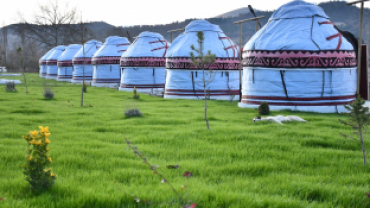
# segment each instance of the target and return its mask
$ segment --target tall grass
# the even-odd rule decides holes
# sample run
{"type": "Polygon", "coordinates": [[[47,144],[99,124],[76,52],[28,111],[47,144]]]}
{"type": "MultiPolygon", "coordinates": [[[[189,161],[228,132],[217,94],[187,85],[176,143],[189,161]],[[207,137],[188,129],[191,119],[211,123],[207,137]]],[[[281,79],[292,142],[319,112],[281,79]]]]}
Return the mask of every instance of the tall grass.
{"type": "MultiPolygon", "coordinates": [[[[187,182],[182,176],[183,171],[191,171],[194,175],[189,182],[189,197],[200,207],[318,207],[362,207],[366,200],[365,193],[369,191],[370,169],[362,165],[362,152],[358,143],[340,138],[339,132],[351,131],[339,124],[338,119],[345,115],[286,112],[271,112],[272,116],[279,114],[285,115],[294,114],[306,119],[307,123],[292,122],[284,126],[274,123],[252,122],[257,110],[237,108],[237,102],[219,101],[209,101],[209,118],[212,128],[207,132],[203,116],[203,101],[183,100],[168,100],[141,94],[140,109],[143,113],[143,117],[127,118],[123,115],[125,103],[133,99],[131,92],[123,92],[105,88],[89,88],[89,93],[84,95],[84,107],[79,107],[81,86],[69,83],[50,81],[56,98],[52,100],[43,100],[43,80],[36,74],[27,74],[27,78],[36,81],[29,83],[29,94],[0,92],[0,196],[7,199],[0,202],[0,207],[105,207],[146,207],[134,201],[127,193],[154,202],[169,202],[162,207],[169,207],[175,197],[146,166],[127,149],[125,137],[134,143],[150,159],[152,164],[160,165],[161,170],[177,189],[187,182]],[[22,172],[21,166],[24,162],[26,144],[21,136],[30,129],[34,129],[40,126],[49,126],[53,139],[50,145],[54,171],[58,174],[58,179],[50,191],[40,195],[32,195],[22,172]],[[166,165],[179,163],[180,169],[165,169],[166,165]]],[[[18,91],[24,91],[25,85],[18,85],[18,91]]]]}

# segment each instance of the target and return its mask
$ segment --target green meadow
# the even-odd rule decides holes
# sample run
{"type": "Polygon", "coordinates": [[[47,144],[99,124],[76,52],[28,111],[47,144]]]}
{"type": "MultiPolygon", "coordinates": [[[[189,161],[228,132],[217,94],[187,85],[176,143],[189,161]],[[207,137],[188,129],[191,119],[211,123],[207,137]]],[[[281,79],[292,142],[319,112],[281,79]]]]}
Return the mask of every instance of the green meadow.
{"type": "MultiPolygon", "coordinates": [[[[6,93],[4,85],[0,85],[0,197],[6,198],[0,202],[0,208],[22,207],[43,208],[57,207],[64,208],[82,208],[99,207],[103,208],[134,207],[181,207],[175,204],[178,200],[166,183],[137,157],[127,146],[125,139],[131,141],[148,159],[151,164],[159,165],[158,172],[162,173],[181,194],[201,207],[254,207],[258,208],[277,207],[281,208],[306,207],[319,208],[340,207],[344,208],[369,207],[366,194],[370,189],[370,166],[363,167],[361,144],[351,140],[346,140],[340,136],[339,132],[349,133],[350,129],[340,124],[337,119],[346,119],[346,115],[303,113],[285,111],[272,113],[272,115],[297,115],[308,121],[307,123],[292,122],[282,126],[276,123],[252,122],[257,113],[256,109],[243,109],[237,107],[237,102],[210,100],[208,112],[210,123],[210,130],[206,129],[204,118],[204,100],[173,100],[140,94],[140,101],[133,100],[133,92],[124,92],[113,89],[89,87],[84,95],[84,107],[80,107],[81,85],[41,79],[37,74],[27,74],[29,92],[26,96],[24,84],[16,86],[18,93],[6,93]],[[48,126],[51,133],[50,155],[53,160],[51,166],[53,171],[58,177],[54,186],[49,190],[40,194],[32,194],[22,172],[22,166],[25,162],[27,143],[22,137],[32,130],[38,130],[38,126],[48,126]],[[143,113],[143,117],[127,118],[123,115],[125,110],[136,106],[143,113]],[[54,100],[45,100],[42,95],[44,82],[51,86],[55,94],[54,100]],[[186,171],[190,171],[194,175],[188,180],[181,175],[186,171]],[[167,169],[166,165],[179,165],[179,169],[167,169]],[[180,190],[187,183],[187,191],[180,190]],[[135,201],[135,197],[139,198],[140,202],[135,201]]],[[[370,142],[366,140],[366,145],[369,150],[370,142]]],[[[23,76],[11,79],[20,79],[23,83],[23,76]]]]}

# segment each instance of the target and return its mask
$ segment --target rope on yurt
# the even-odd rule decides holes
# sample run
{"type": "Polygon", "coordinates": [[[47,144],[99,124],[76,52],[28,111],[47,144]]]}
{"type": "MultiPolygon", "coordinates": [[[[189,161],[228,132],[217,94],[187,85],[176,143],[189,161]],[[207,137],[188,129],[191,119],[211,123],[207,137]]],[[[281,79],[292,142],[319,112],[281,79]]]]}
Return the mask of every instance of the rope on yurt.
{"type": "Polygon", "coordinates": [[[312,37],[313,29],[314,20],[314,16],[312,16],[312,20],[311,31],[311,38],[312,42],[316,45],[319,50],[321,50],[321,49],[317,43],[316,43],[312,37]]]}
{"type": "MultiPolygon", "coordinates": [[[[226,50],[226,47],[223,41],[222,42],[222,38],[219,34],[219,32],[217,32],[218,37],[222,44],[223,44],[224,48],[224,49],[226,52],[228,57],[230,57],[229,52],[228,54],[228,50],[226,50]]],[[[230,45],[231,45],[231,44],[230,43],[230,45]]]]}
{"type": "Polygon", "coordinates": [[[195,89],[195,85],[193,72],[191,72],[192,84],[193,91],[194,95],[197,97],[198,100],[199,98],[196,93],[195,89]]]}
{"type": "Polygon", "coordinates": [[[321,97],[323,97],[325,86],[325,71],[322,71],[322,88],[321,97]]]}
{"type": "Polygon", "coordinates": [[[286,98],[289,100],[288,94],[285,82],[284,78],[285,72],[286,71],[280,70],[280,73],[283,86],[285,94],[286,94],[286,98]]]}

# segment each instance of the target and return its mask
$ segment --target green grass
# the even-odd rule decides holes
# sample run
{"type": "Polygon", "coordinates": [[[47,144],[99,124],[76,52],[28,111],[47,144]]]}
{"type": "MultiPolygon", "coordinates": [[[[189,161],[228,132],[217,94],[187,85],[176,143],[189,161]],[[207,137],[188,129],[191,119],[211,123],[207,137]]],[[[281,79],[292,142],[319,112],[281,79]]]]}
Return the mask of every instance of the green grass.
{"type": "MultiPolygon", "coordinates": [[[[84,107],[80,107],[81,85],[52,81],[45,81],[52,84],[55,95],[54,100],[44,100],[42,94],[43,79],[38,78],[38,74],[28,74],[29,92],[26,96],[24,85],[16,85],[18,93],[5,93],[5,86],[0,86],[0,197],[6,197],[5,201],[0,201],[0,207],[46,207],[84,207],[147,207],[142,203],[136,203],[130,195],[138,196],[142,200],[147,199],[152,202],[169,202],[161,207],[170,207],[169,203],[177,199],[166,185],[126,147],[125,138],[129,140],[147,156],[149,162],[160,166],[159,171],[167,177],[177,189],[186,184],[186,179],[181,175],[185,171],[191,171],[194,176],[189,181],[189,198],[200,207],[287,207],[341,207],[345,208],[362,207],[366,199],[365,193],[369,191],[370,169],[363,166],[360,144],[342,138],[338,133],[351,131],[338,122],[339,118],[345,119],[345,115],[286,112],[272,112],[273,115],[298,115],[309,121],[305,123],[292,122],[284,126],[273,123],[253,123],[257,110],[237,108],[237,102],[217,101],[209,101],[210,131],[206,130],[203,114],[203,101],[181,100],[168,100],[141,94],[138,102],[133,101],[131,92],[123,92],[112,89],[88,87],[88,93],[84,94],[84,107]],[[53,160],[52,169],[59,176],[52,189],[42,194],[34,195],[29,192],[21,167],[25,162],[26,141],[20,137],[31,130],[38,129],[38,125],[49,126],[51,133],[50,153],[53,160]],[[142,117],[126,118],[123,114],[127,106],[137,106],[143,113],[142,117]],[[166,164],[180,164],[180,169],[166,169],[166,164]]],[[[365,143],[369,148],[370,142],[365,143]]]]}

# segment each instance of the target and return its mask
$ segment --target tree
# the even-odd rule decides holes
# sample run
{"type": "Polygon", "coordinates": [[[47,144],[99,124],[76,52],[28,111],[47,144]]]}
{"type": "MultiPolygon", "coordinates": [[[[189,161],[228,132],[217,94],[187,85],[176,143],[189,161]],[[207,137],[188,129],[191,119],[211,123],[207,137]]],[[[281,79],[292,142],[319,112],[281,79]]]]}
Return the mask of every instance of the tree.
{"type": "Polygon", "coordinates": [[[27,83],[26,84],[25,68],[26,68],[25,65],[25,60],[23,54],[22,48],[20,46],[17,50],[17,52],[19,60],[19,65],[22,70],[23,68],[22,74],[23,74],[26,90],[26,94],[28,94],[27,83]]]}
{"type": "Polygon", "coordinates": [[[81,27],[77,24],[78,20],[77,9],[75,8],[69,8],[67,3],[64,8],[60,7],[57,0],[55,0],[45,5],[39,5],[38,9],[39,11],[35,12],[34,17],[32,22],[27,22],[22,14],[19,14],[22,23],[15,25],[14,30],[15,34],[21,37],[34,39],[42,45],[48,48],[63,44],[66,45],[77,42],[79,37],[81,27]]]}
{"type": "Polygon", "coordinates": [[[207,97],[206,86],[212,82],[214,78],[211,69],[209,69],[209,73],[205,74],[205,67],[206,65],[210,66],[210,64],[214,63],[216,59],[215,54],[211,54],[211,52],[209,49],[206,55],[203,55],[204,43],[204,39],[205,39],[203,31],[198,31],[197,34],[198,40],[197,40],[199,48],[198,49],[193,45],[191,45],[191,50],[192,50],[198,53],[198,56],[196,57],[193,52],[190,52],[191,59],[193,64],[198,68],[201,67],[203,71],[203,76],[202,80],[203,84],[205,105],[204,109],[205,117],[207,128],[209,131],[209,122],[207,116],[207,97]]]}
{"type": "Polygon", "coordinates": [[[353,131],[351,133],[353,136],[340,133],[344,138],[350,138],[361,143],[362,147],[363,157],[364,167],[366,164],[366,155],[365,150],[364,139],[363,134],[366,133],[366,128],[370,123],[370,121],[369,108],[363,106],[365,102],[362,98],[358,95],[357,99],[351,104],[349,106],[345,105],[344,107],[349,111],[350,111],[349,116],[350,117],[348,121],[344,121],[340,119],[339,118],[340,123],[351,127],[353,131]]]}

